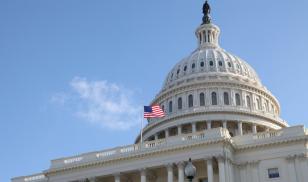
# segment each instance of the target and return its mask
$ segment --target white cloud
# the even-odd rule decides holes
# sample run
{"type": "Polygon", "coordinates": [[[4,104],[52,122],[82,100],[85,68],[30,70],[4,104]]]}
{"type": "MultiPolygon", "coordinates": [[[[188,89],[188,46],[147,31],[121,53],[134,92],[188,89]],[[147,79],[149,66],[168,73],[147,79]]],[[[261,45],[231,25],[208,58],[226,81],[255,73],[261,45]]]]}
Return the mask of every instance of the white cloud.
{"type": "Polygon", "coordinates": [[[77,117],[89,122],[96,124],[108,129],[119,130],[126,130],[132,128],[140,123],[141,113],[141,107],[135,103],[136,102],[132,99],[133,95],[133,92],[120,86],[116,84],[105,81],[89,81],[85,78],[75,77],[70,83],[71,88],[73,89],[73,93],[71,93],[69,100],[66,94],[57,94],[51,98],[53,100],[57,102],[63,103],[68,102],[74,102],[67,104],[74,107],[73,109],[77,117]]]}
{"type": "Polygon", "coordinates": [[[63,93],[57,93],[53,95],[50,100],[52,103],[58,103],[62,105],[63,105],[68,101],[69,97],[67,94],[63,93]]]}

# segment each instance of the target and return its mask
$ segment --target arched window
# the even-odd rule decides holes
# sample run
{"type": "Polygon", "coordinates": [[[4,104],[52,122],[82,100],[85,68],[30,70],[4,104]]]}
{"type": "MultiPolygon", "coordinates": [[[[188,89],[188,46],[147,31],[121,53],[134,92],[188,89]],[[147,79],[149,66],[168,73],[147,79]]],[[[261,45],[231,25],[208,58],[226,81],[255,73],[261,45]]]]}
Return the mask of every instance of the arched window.
{"type": "Polygon", "coordinates": [[[219,66],[223,66],[223,65],[222,61],[219,61],[219,66]]]}
{"type": "Polygon", "coordinates": [[[189,107],[193,107],[193,95],[189,95],[188,98],[188,105],[189,107]]]}
{"type": "Polygon", "coordinates": [[[195,67],[195,63],[192,64],[192,69],[196,68],[195,67]]]}
{"type": "Polygon", "coordinates": [[[177,70],[177,76],[180,72],[180,69],[177,70]]]}
{"type": "Polygon", "coordinates": [[[231,63],[229,62],[228,61],[228,66],[231,67],[232,67],[231,63]]]}
{"type": "Polygon", "coordinates": [[[165,112],[165,108],[163,104],[161,107],[164,112],[165,112]]]}
{"type": "Polygon", "coordinates": [[[212,92],[211,96],[212,98],[212,105],[217,105],[217,96],[216,92],[212,92]]]}
{"type": "Polygon", "coordinates": [[[185,72],[187,70],[187,66],[185,66],[184,69],[185,72]]]}
{"type": "Polygon", "coordinates": [[[172,111],[172,105],[173,105],[172,101],[169,101],[169,113],[173,112],[172,111]]]}
{"type": "Polygon", "coordinates": [[[229,105],[230,104],[229,97],[229,96],[228,92],[224,92],[224,103],[225,105],[229,105]]]}
{"type": "Polygon", "coordinates": [[[236,93],[235,95],[236,99],[236,105],[238,106],[242,105],[241,104],[240,94],[236,93]]]}
{"type": "Polygon", "coordinates": [[[178,108],[179,110],[182,109],[182,98],[180,98],[182,97],[178,98],[178,108]]]}
{"type": "Polygon", "coordinates": [[[246,101],[248,109],[249,108],[251,108],[251,101],[249,96],[246,96],[246,101]]]}
{"type": "Polygon", "coordinates": [[[200,64],[201,67],[204,67],[204,63],[203,60],[200,64]]]}
{"type": "Polygon", "coordinates": [[[200,93],[200,106],[205,106],[205,94],[204,93],[200,93]]]}

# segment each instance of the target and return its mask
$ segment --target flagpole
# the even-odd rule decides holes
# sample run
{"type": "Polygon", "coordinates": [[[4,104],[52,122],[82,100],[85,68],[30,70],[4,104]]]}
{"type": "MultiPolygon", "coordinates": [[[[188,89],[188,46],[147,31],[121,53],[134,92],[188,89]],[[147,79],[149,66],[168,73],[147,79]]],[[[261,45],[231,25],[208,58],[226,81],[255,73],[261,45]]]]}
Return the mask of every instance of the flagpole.
{"type": "Polygon", "coordinates": [[[141,127],[140,136],[141,140],[140,138],[141,142],[140,142],[142,146],[143,142],[143,119],[144,121],[143,117],[143,113],[145,112],[141,112],[141,127]]]}

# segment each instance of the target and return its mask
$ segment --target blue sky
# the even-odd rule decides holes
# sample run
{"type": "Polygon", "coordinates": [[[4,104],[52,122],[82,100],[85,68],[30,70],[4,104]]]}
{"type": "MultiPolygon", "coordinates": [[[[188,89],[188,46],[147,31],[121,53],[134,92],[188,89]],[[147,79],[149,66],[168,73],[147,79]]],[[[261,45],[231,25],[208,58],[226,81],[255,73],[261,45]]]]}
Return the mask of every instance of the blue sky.
{"type": "MultiPolygon", "coordinates": [[[[196,48],[195,30],[201,22],[201,8],[204,1],[200,0],[191,1],[169,0],[146,1],[142,0],[121,1],[117,0],[108,1],[52,0],[0,0],[0,7],[0,126],[1,130],[0,135],[0,181],[5,182],[15,176],[31,174],[48,168],[51,159],[133,143],[139,131],[137,107],[148,104],[159,90],[167,73],[179,60],[188,55],[196,48]],[[118,106],[125,108],[125,112],[121,111],[118,106]],[[113,122],[103,122],[108,119],[113,122]]],[[[302,0],[294,1],[262,0],[257,1],[237,0],[223,0],[219,1],[211,1],[213,22],[221,27],[221,47],[244,59],[255,68],[264,84],[279,99],[282,109],[282,118],[288,121],[291,125],[308,124],[308,113],[305,106],[308,102],[307,51],[308,13],[306,9],[308,1],[302,0]]]]}

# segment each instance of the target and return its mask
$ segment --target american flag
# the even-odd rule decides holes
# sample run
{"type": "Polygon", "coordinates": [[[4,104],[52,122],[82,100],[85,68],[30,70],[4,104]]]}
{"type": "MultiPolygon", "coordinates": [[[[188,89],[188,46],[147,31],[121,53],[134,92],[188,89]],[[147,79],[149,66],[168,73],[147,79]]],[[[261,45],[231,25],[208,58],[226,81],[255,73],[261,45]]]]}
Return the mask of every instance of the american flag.
{"type": "Polygon", "coordinates": [[[144,118],[160,118],[165,116],[165,114],[163,110],[161,109],[159,105],[154,105],[152,106],[144,106],[144,118]]]}

